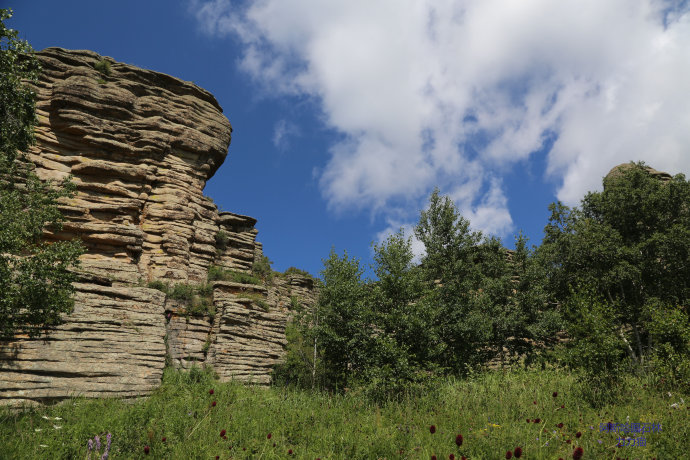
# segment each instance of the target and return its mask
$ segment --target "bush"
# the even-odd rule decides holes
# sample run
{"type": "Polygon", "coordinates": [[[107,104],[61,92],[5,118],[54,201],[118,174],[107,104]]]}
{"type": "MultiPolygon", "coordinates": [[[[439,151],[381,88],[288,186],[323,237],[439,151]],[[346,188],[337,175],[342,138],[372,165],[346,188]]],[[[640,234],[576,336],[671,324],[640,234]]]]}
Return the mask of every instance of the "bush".
{"type": "Polygon", "coordinates": [[[171,299],[179,300],[188,302],[192,300],[193,296],[197,293],[197,287],[186,283],[180,283],[174,285],[174,286],[168,295],[171,299]]]}
{"type": "Polygon", "coordinates": [[[149,288],[156,289],[166,294],[167,295],[170,289],[170,284],[162,281],[160,280],[156,280],[149,282],[147,285],[149,288]]]}
{"type": "Polygon", "coordinates": [[[260,259],[253,264],[252,270],[253,274],[259,277],[266,282],[271,282],[273,277],[273,271],[271,267],[273,262],[267,257],[262,255],[260,259]]]}
{"type": "Polygon", "coordinates": [[[253,284],[257,285],[261,284],[261,280],[258,278],[250,274],[226,269],[216,266],[211,266],[208,271],[207,278],[209,282],[214,281],[230,281],[245,284],[253,284]]]}
{"type": "Polygon", "coordinates": [[[104,59],[102,59],[96,63],[94,67],[99,72],[103,75],[105,76],[109,76],[111,75],[111,71],[110,62],[104,59]]]}
{"type": "Polygon", "coordinates": [[[292,266],[285,270],[284,275],[285,276],[292,275],[296,275],[312,279],[314,279],[314,278],[311,274],[306,271],[299,269],[295,267],[292,266]]]}
{"type": "Polygon", "coordinates": [[[227,246],[229,239],[228,235],[224,230],[220,230],[215,234],[215,239],[216,245],[219,249],[224,250],[228,247],[227,246]]]}
{"type": "Polygon", "coordinates": [[[268,303],[266,303],[265,298],[261,294],[255,293],[242,293],[237,295],[240,298],[249,299],[265,311],[269,311],[270,307],[268,303]]]}

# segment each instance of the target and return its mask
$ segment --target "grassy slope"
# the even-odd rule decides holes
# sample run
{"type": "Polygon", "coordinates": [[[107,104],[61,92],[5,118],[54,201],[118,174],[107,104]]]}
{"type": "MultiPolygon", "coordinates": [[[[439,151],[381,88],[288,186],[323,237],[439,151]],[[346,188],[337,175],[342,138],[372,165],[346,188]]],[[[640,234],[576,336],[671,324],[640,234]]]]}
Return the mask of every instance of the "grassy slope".
{"type": "Polygon", "coordinates": [[[617,405],[595,410],[580,401],[574,377],[558,371],[494,372],[466,381],[448,381],[427,394],[399,403],[392,403],[379,407],[354,394],[341,396],[273,388],[255,388],[232,384],[220,384],[201,372],[186,374],[167,369],[162,387],[150,397],[133,403],[110,400],[75,399],[59,405],[13,413],[5,409],[0,410],[0,459],[43,458],[59,459],[86,458],[87,440],[99,434],[113,433],[110,459],[144,458],[144,445],[150,445],[149,458],[191,459],[233,458],[276,459],[280,458],[327,459],[430,459],[432,454],[446,460],[452,452],[459,459],[464,455],[473,459],[505,459],[505,452],[521,445],[526,459],[571,459],[574,445],[584,447],[584,458],[685,458],[690,431],[689,396],[682,395],[687,402],[674,409],[669,406],[682,396],[642,389],[642,380],[631,380],[628,384],[628,397],[617,405]],[[628,416],[631,422],[661,422],[663,432],[645,434],[647,447],[614,448],[619,435],[599,432],[599,422],[625,423],[628,416]],[[461,449],[454,444],[458,432],[465,438],[461,449]],[[227,430],[227,440],[220,437],[221,429],[227,430]],[[541,423],[526,422],[540,417],[541,423]],[[430,425],[435,425],[436,433],[430,433],[430,425]],[[582,431],[582,438],[574,437],[577,431],[582,431]]]}

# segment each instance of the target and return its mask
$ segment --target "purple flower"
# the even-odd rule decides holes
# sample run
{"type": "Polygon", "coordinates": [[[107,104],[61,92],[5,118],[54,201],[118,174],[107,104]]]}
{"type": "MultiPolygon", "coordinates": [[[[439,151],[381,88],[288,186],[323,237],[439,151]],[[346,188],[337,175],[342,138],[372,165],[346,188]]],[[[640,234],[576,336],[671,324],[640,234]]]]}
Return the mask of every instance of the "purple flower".
{"type": "Polygon", "coordinates": [[[95,443],[95,449],[96,451],[100,450],[101,445],[100,438],[97,434],[94,439],[95,443]]]}
{"type": "Polygon", "coordinates": [[[89,439],[87,446],[88,448],[89,453],[93,448],[93,440],[89,439]]]}
{"type": "Polygon", "coordinates": [[[105,450],[101,458],[101,460],[107,460],[109,455],[109,450],[111,446],[111,443],[112,437],[111,433],[108,433],[106,438],[107,440],[105,450]]]}

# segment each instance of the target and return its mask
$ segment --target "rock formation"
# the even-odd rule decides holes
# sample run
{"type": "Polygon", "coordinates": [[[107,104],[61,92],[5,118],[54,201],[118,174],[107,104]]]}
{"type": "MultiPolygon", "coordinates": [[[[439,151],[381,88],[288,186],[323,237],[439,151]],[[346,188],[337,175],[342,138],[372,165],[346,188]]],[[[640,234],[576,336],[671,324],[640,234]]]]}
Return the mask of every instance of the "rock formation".
{"type": "Polygon", "coordinates": [[[203,363],[212,364],[222,378],[269,383],[271,366],[281,358],[285,342],[285,327],[292,289],[307,303],[314,300],[312,281],[296,275],[279,280],[270,287],[216,280],[207,288],[212,316],[190,315],[188,306],[147,285],[152,282],[203,284],[211,266],[248,274],[261,251],[253,218],[218,210],[210,198],[203,196],[204,185],[225,160],[233,129],[213,95],[191,83],[102,57],[93,52],[49,48],[37,54],[44,70],[36,89],[38,122],[36,130],[37,144],[27,153],[42,180],[58,180],[71,174],[78,190],[75,196],[62,202],[61,209],[68,220],[59,233],[45,233],[48,240],[80,238],[88,250],[82,257],[74,309],[63,324],[38,340],[19,335],[10,342],[0,343],[0,404],[43,401],[78,395],[132,397],[147,394],[159,385],[166,360],[179,367],[203,363]]]}

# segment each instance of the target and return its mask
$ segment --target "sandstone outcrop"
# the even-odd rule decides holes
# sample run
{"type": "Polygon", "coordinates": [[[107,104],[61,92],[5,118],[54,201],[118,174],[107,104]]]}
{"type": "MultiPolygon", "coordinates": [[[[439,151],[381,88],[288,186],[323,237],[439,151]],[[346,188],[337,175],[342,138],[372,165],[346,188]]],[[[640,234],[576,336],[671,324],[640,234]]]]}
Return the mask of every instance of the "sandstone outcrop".
{"type": "Polygon", "coordinates": [[[235,378],[264,384],[270,381],[270,367],[281,358],[285,342],[284,332],[291,302],[289,291],[298,292],[305,303],[313,300],[313,286],[297,277],[277,281],[274,287],[218,281],[207,287],[215,316],[191,315],[186,305],[147,285],[152,282],[204,284],[211,265],[238,272],[250,272],[262,247],[256,240],[255,218],[219,211],[211,199],[202,195],[205,184],[225,160],[233,129],[213,96],[205,90],[174,77],[124,64],[91,52],[49,48],[37,54],[43,69],[36,91],[38,122],[36,133],[37,144],[27,153],[42,180],[59,180],[71,174],[78,193],[60,205],[67,221],[59,233],[46,233],[47,240],[80,238],[88,251],[82,256],[74,310],[62,325],[38,340],[19,335],[10,342],[0,343],[0,404],[62,399],[74,395],[132,397],[147,394],[159,385],[166,360],[175,366],[188,367],[193,363],[211,363],[223,379],[235,378]]]}

